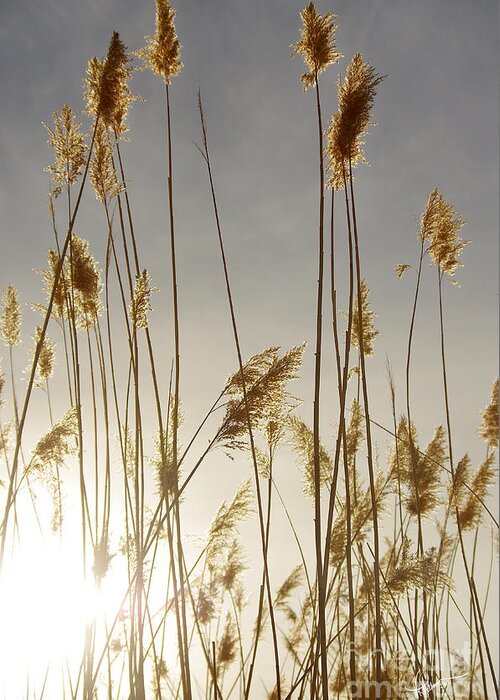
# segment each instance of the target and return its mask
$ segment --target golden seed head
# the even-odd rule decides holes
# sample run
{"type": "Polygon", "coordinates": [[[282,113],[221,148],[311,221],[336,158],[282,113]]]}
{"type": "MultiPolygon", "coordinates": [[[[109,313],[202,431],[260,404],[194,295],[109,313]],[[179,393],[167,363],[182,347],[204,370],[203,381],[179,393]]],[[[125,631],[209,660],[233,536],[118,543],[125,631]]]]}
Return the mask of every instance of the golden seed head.
{"type": "Polygon", "coordinates": [[[441,193],[436,189],[430,195],[425,212],[422,217],[420,232],[420,239],[430,241],[428,250],[432,261],[442,272],[452,276],[458,267],[462,266],[459,258],[465,246],[469,242],[461,238],[458,233],[465,224],[464,220],[456,213],[452,205],[446,201],[441,193]]]}
{"type": "Polygon", "coordinates": [[[0,317],[0,322],[2,335],[4,342],[7,346],[12,347],[21,343],[21,315],[17,291],[13,285],[9,285],[3,294],[2,303],[2,313],[0,317]]]}
{"type": "Polygon", "coordinates": [[[180,60],[180,44],[177,36],[174,22],[176,11],[170,4],[168,0],[156,0],[156,34],[152,36],[146,36],[146,47],[136,53],[143,61],[145,68],[149,68],[156,74],[162,77],[166,84],[170,84],[172,78],[178,75],[183,66],[180,60]]]}
{"type": "Polygon", "coordinates": [[[489,447],[493,449],[498,447],[499,439],[499,379],[496,378],[492,386],[490,404],[481,412],[482,422],[479,431],[479,435],[488,443],[489,447]]]}
{"type": "Polygon", "coordinates": [[[459,509],[458,517],[462,530],[469,530],[474,528],[480,523],[483,512],[483,504],[488,495],[490,487],[496,475],[495,460],[495,456],[493,451],[478,468],[471,481],[470,486],[470,491],[467,492],[467,497],[463,499],[462,505],[459,509]]]}
{"type": "MultiPolygon", "coordinates": [[[[65,313],[66,294],[69,288],[66,265],[63,267],[59,276],[54,296],[52,311],[52,316],[57,319],[63,317],[65,313]]],[[[42,276],[47,300],[51,297],[56,278],[57,269],[60,261],[60,257],[56,250],[50,249],[48,252],[48,268],[38,270],[38,273],[42,276]]]]}
{"type": "MultiPolygon", "coordinates": [[[[55,345],[53,341],[45,335],[40,350],[37,367],[37,386],[44,386],[46,382],[52,375],[54,370],[55,352],[55,345]]],[[[37,325],[34,338],[36,348],[41,341],[41,327],[37,325]]]]}
{"type": "Polygon", "coordinates": [[[60,113],[53,112],[54,127],[52,128],[44,124],[49,133],[48,145],[54,149],[55,162],[44,170],[51,173],[53,181],[57,186],[54,192],[55,196],[59,195],[61,186],[65,184],[72,186],[77,180],[85,163],[86,146],[83,134],[81,132],[81,123],[76,122],[74,112],[68,104],[64,104],[60,113]]]}
{"type": "Polygon", "coordinates": [[[359,316],[358,299],[356,298],[353,311],[352,328],[352,332],[351,341],[354,346],[360,348],[362,338],[363,344],[363,348],[365,356],[373,355],[373,342],[375,338],[379,333],[374,326],[373,319],[375,315],[369,306],[368,299],[369,290],[365,280],[361,280],[361,322],[359,316]]]}
{"type": "MultiPolygon", "coordinates": [[[[313,432],[301,419],[296,416],[290,416],[288,422],[290,430],[290,441],[292,448],[299,458],[302,466],[303,474],[302,484],[305,494],[312,498],[315,492],[314,463],[314,441],[313,432]]],[[[320,472],[319,477],[321,486],[325,486],[331,484],[331,477],[333,468],[330,456],[324,446],[320,443],[319,464],[319,468],[320,472]]]]}
{"type": "Polygon", "coordinates": [[[230,546],[227,558],[220,570],[219,578],[223,589],[227,591],[236,591],[240,583],[241,575],[246,567],[245,566],[242,557],[242,549],[240,544],[236,538],[235,538],[230,546]]]}
{"type": "MultiPolygon", "coordinates": [[[[421,517],[429,516],[437,507],[440,503],[439,491],[441,482],[440,477],[442,466],[447,460],[445,445],[446,434],[442,426],[438,426],[431,441],[427,446],[424,452],[419,451],[416,439],[412,439],[413,445],[406,443],[407,457],[401,481],[408,487],[408,494],[405,501],[409,514],[416,517],[420,514],[421,517]]],[[[407,440],[408,435],[406,430],[407,440]]]]}
{"type": "Polygon", "coordinates": [[[305,345],[301,345],[293,348],[280,357],[277,348],[271,348],[251,358],[242,369],[246,391],[246,403],[243,398],[241,372],[235,373],[227,382],[225,392],[231,397],[226,406],[226,412],[214,444],[222,445],[227,450],[245,447],[248,430],[246,407],[247,405],[253,429],[263,428],[266,432],[269,422],[290,411],[290,399],[293,399],[287,391],[286,386],[289,381],[297,378],[305,345]]]}
{"type": "Polygon", "coordinates": [[[237,531],[238,524],[247,517],[252,511],[252,505],[253,499],[250,481],[246,481],[242,485],[229,505],[223,503],[218,510],[209,530],[206,552],[206,558],[209,569],[213,572],[216,572],[220,566],[221,558],[231,544],[237,531]]]}
{"type": "Polygon", "coordinates": [[[360,53],[356,53],[347,69],[345,79],[339,79],[338,90],[338,110],[332,117],[331,122],[326,134],[327,138],[326,152],[327,166],[331,173],[328,186],[338,190],[344,188],[344,182],[349,174],[349,166],[354,167],[361,163],[366,162],[363,150],[363,138],[366,134],[370,123],[372,109],[377,87],[383,80],[383,76],[379,76],[373,67],[366,63],[360,53]]]}
{"type": "Polygon", "coordinates": [[[398,264],[395,269],[396,274],[399,279],[401,279],[406,272],[407,270],[411,268],[411,265],[404,263],[400,264],[398,264]]]}
{"type": "Polygon", "coordinates": [[[70,279],[74,294],[76,319],[80,328],[88,328],[94,324],[102,309],[100,299],[100,294],[102,287],[99,270],[96,262],[89,251],[89,242],[74,234],[71,239],[70,262],[71,270],[68,275],[70,279]]]}
{"type": "Polygon", "coordinates": [[[150,302],[151,296],[157,289],[151,286],[151,277],[145,268],[136,278],[136,281],[133,296],[129,308],[129,317],[134,325],[141,328],[146,328],[148,324],[148,312],[152,310],[150,302]]]}
{"type": "Polygon", "coordinates": [[[224,630],[218,643],[217,656],[217,666],[219,671],[223,672],[228,669],[235,659],[236,658],[237,644],[237,639],[235,623],[231,615],[228,612],[226,619],[224,630]]]}
{"type": "Polygon", "coordinates": [[[111,38],[106,58],[101,60],[96,57],[91,58],[88,64],[86,79],[86,89],[84,95],[87,102],[86,111],[96,119],[101,119],[106,127],[112,129],[118,134],[124,133],[127,129],[125,121],[129,107],[136,98],[131,92],[128,85],[133,70],[129,65],[131,59],[127,53],[127,48],[120,39],[119,34],[115,30],[111,38]]]}
{"type": "Polygon", "coordinates": [[[301,37],[299,41],[293,45],[293,55],[300,54],[309,70],[300,77],[305,90],[315,85],[318,77],[328,66],[337,62],[342,56],[335,45],[335,36],[337,24],[335,15],[331,12],[322,16],[317,12],[313,2],[310,2],[300,14],[302,22],[301,37]]]}
{"type": "Polygon", "coordinates": [[[113,163],[112,150],[108,130],[104,125],[104,123],[100,121],[97,126],[94,142],[93,157],[90,167],[90,179],[98,200],[105,202],[118,194],[119,189],[116,171],[113,163]]]}
{"type": "Polygon", "coordinates": [[[56,464],[59,465],[63,463],[67,456],[75,453],[76,449],[74,441],[78,431],[78,416],[77,407],[70,408],[60,421],[54,424],[46,435],[39,440],[34,449],[33,454],[27,469],[38,471],[42,473],[47,466],[56,464]]]}
{"type": "Polygon", "coordinates": [[[440,204],[440,194],[438,189],[436,187],[429,195],[425,209],[421,217],[419,235],[420,240],[427,241],[431,239],[434,233],[438,216],[438,212],[440,204]]]}
{"type": "Polygon", "coordinates": [[[288,608],[291,595],[303,584],[304,574],[302,565],[297,565],[292,571],[279,588],[276,593],[274,604],[276,608],[289,613],[288,608]]]}

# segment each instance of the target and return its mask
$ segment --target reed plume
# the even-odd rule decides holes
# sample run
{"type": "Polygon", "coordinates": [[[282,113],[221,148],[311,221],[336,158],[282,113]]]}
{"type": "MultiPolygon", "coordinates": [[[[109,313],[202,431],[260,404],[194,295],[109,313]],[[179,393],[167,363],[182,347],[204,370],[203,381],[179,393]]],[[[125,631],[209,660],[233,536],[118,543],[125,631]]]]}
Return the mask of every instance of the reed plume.
{"type": "Polygon", "coordinates": [[[129,316],[133,324],[140,328],[146,328],[148,324],[148,314],[152,309],[150,300],[153,293],[157,291],[155,287],[151,285],[151,278],[146,268],[136,278],[133,296],[129,308],[129,316]]]}
{"type": "MultiPolygon", "coordinates": [[[[303,489],[306,494],[312,498],[315,493],[315,474],[314,451],[314,437],[313,432],[301,419],[296,416],[290,416],[288,423],[290,434],[290,441],[292,448],[296,453],[300,459],[303,471],[303,489]]],[[[330,456],[324,446],[320,444],[320,482],[321,486],[327,486],[331,483],[332,463],[330,456]]]]}
{"type": "Polygon", "coordinates": [[[112,34],[106,57],[102,60],[95,57],[91,58],[88,64],[84,97],[86,101],[86,110],[97,122],[100,118],[106,127],[112,130],[118,135],[123,134],[127,129],[125,122],[128,111],[133,101],[137,99],[131,92],[128,84],[133,71],[130,65],[131,60],[127,52],[127,48],[121,40],[117,31],[112,34]]]}
{"type": "Polygon", "coordinates": [[[301,37],[299,41],[293,45],[293,55],[300,54],[309,70],[300,77],[305,90],[315,85],[318,77],[328,66],[338,62],[342,55],[335,45],[335,35],[337,28],[336,16],[330,11],[323,16],[318,13],[313,2],[310,2],[300,14],[302,22],[301,37]]]}
{"type": "Polygon", "coordinates": [[[77,408],[73,407],[66,412],[59,422],[54,424],[46,435],[39,440],[34,448],[30,462],[27,470],[42,473],[48,465],[60,465],[64,463],[67,457],[76,453],[75,440],[78,433],[78,421],[77,408]]]}
{"type": "Polygon", "coordinates": [[[78,325],[82,328],[88,328],[95,323],[102,310],[100,295],[102,288],[99,269],[95,260],[89,251],[89,244],[87,240],[81,238],[74,234],[72,238],[71,257],[69,264],[70,272],[66,274],[71,280],[75,298],[75,307],[74,312],[78,325]]]}
{"type": "Polygon", "coordinates": [[[436,189],[431,193],[421,226],[421,238],[429,241],[429,252],[432,262],[439,268],[441,272],[453,276],[456,270],[461,264],[459,258],[465,246],[469,242],[461,238],[458,233],[465,224],[464,220],[456,213],[452,205],[446,201],[441,193],[436,189]]]}
{"type": "Polygon", "coordinates": [[[41,331],[41,327],[37,325],[35,332],[34,340],[35,342],[35,346],[42,342],[37,367],[37,377],[36,382],[38,386],[44,386],[48,380],[53,375],[55,359],[55,344],[49,337],[45,336],[42,341],[41,331]]]}
{"type": "Polygon", "coordinates": [[[373,342],[376,336],[379,335],[379,331],[375,328],[373,321],[375,314],[371,309],[368,300],[369,289],[364,278],[360,284],[361,298],[361,304],[356,300],[354,306],[352,322],[352,331],[351,344],[359,349],[363,343],[365,357],[373,354],[373,342]],[[359,316],[359,307],[361,307],[361,319],[359,316]]]}
{"type": "Polygon", "coordinates": [[[482,422],[478,430],[479,434],[487,443],[491,449],[497,448],[499,441],[499,380],[497,377],[493,383],[491,391],[491,398],[490,402],[481,413],[482,422]]]}
{"type": "Polygon", "coordinates": [[[293,624],[297,623],[297,615],[290,605],[290,596],[299,589],[303,582],[304,578],[304,574],[302,565],[297,565],[277,590],[274,603],[275,607],[283,612],[286,616],[289,622],[293,624]]]}
{"type": "Polygon", "coordinates": [[[144,67],[149,68],[163,79],[167,85],[171,83],[171,79],[179,74],[183,66],[180,60],[180,50],[181,46],[178,39],[174,22],[176,11],[170,4],[168,0],[156,0],[156,32],[154,36],[146,36],[146,46],[135,54],[143,60],[144,67]]]}
{"type": "Polygon", "coordinates": [[[90,180],[98,200],[105,203],[117,195],[120,190],[116,172],[113,161],[112,149],[108,129],[105,127],[104,122],[99,122],[96,127],[94,142],[93,157],[90,166],[90,180]]]}
{"type": "Polygon", "coordinates": [[[252,511],[253,498],[251,488],[250,481],[246,481],[240,487],[229,505],[223,503],[219,508],[209,530],[206,551],[206,557],[209,568],[212,568],[215,572],[222,555],[232,543],[238,524],[247,517],[252,511]]]}
{"type": "Polygon", "coordinates": [[[236,536],[229,547],[226,559],[218,574],[218,579],[223,589],[229,592],[237,592],[241,585],[241,576],[246,567],[243,560],[243,554],[241,545],[236,536]]]}
{"type": "Polygon", "coordinates": [[[470,489],[465,498],[465,494],[462,490],[462,503],[459,502],[458,509],[458,517],[460,526],[463,531],[470,530],[478,526],[483,515],[483,502],[488,495],[496,475],[495,458],[494,452],[490,454],[481,464],[472,478],[470,484],[470,489]]]}
{"type": "Polygon", "coordinates": [[[56,196],[60,193],[62,185],[73,186],[78,179],[86,162],[86,153],[87,149],[84,136],[81,131],[81,123],[77,122],[72,108],[65,102],[59,114],[56,110],[53,114],[54,128],[44,124],[49,134],[48,144],[54,150],[55,162],[44,169],[52,175],[52,179],[56,186],[52,193],[56,196]]]}
{"type": "Polygon", "coordinates": [[[363,139],[370,125],[371,113],[377,87],[383,81],[383,76],[378,75],[373,67],[365,62],[360,53],[356,53],[347,69],[344,81],[339,78],[338,89],[338,110],[332,117],[330,125],[327,131],[327,143],[326,147],[327,167],[332,173],[327,185],[337,190],[342,189],[349,171],[349,166],[354,167],[361,163],[366,162],[363,150],[363,139]]]}
{"type": "Polygon", "coordinates": [[[21,343],[21,314],[17,289],[13,285],[9,284],[4,293],[1,301],[2,311],[0,318],[0,327],[4,344],[11,348],[21,343]]]}
{"type": "Polygon", "coordinates": [[[235,622],[232,616],[228,613],[226,617],[226,620],[223,632],[218,642],[217,649],[217,667],[218,673],[223,673],[227,671],[236,658],[237,646],[237,639],[235,622]]]}
{"type": "MultiPolygon", "coordinates": [[[[69,282],[66,278],[65,274],[69,266],[63,266],[57,275],[60,261],[60,256],[56,250],[50,249],[47,255],[48,268],[36,270],[41,275],[47,300],[49,302],[53,293],[52,317],[56,319],[61,319],[65,316],[66,310],[66,295],[69,290],[69,282]]],[[[41,310],[45,312],[46,307],[41,305],[41,310]]]]}

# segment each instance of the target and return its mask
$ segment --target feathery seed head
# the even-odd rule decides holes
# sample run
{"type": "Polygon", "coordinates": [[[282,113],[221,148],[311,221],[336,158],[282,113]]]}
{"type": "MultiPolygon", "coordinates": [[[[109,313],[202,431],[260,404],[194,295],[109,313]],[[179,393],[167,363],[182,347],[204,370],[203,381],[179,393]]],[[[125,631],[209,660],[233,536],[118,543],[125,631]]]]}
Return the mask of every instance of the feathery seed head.
{"type": "Polygon", "coordinates": [[[373,324],[374,313],[369,306],[368,299],[369,289],[364,278],[361,282],[361,322],[360,322],[358,302],[357,296],[354,305],[352,323],[352,332],[351,341],[354,346],[360,348],[362,338],[363,344],[363,348],[365,356],[373,355],[373,342],[375,338],[379,333],[375,328],[373,324]]]}
{"type": "Polygon", "coordinates": [[[133,70],[129,65],[131,59],[127,53],[127,48],[121,40],[117,31],[114,31],[111,38],[106,58],[101,60],[96,57],[90,59],[87,70],[85,98],[87,102],[86,111],[96,119],[101,119],[106,127],[112,129],[118,134],[124,133],[127,129],[125,121],[128,110],[132,103],[136,98],[131,92],[128,85],[133,70]]]}
{"type": "Polygon", "coordinates": [[[304,576],[302,565],[297,565],[292,571],[279,588],[276,593],[275,602],[275,607],[285,612],[290,620],[290,607],[289,605],[290,597],[302,584],[304,576]]]}
{"type": "Polygon", "coordinates": [[[431,239],[434,234],[438,217],[438,212],[440,204],[440,194],[438,189],[436,187],[430,194],[428,198],[425,210],[422,214],[420,222],[419,237],[421,241],[427,241],[431,239]]]}
{"type": "Polygon", "coordinates": [[[48,145],[54,149],[55,163],[45,168],[45,172],[50,172],[57,187],[54,191],[55,196],[59,195],[61,186],[65,184],[72,186],[78,178],[85,163],[86,146],[83,134],[81,132],[81,123],[76,122],[74,112],[68,104],[64,104],[60,113],[53,112],[54,128],[44,125],[49,133],[48,145]]]}
{"type": "Polygon", "coordinates": [[[236,658],[237,638],[236,631],[236,627],[232,617],[228,612],[226,619],[224,630],[218,644],[217,655],[217,668],[223,673],[227,670],[236,658]]]}
{"type": "Polygon", "coordinates": [[[73,407],[67,411],[60,421],[54,424],[46,435],[39,440],[34,449],[32,457],[27,469],[43,473],[45,468],[49,465],[58,465],[63,464],[66,457],[75,453],[76,449],[74,441],[77,435],[78,427],[78,417],[77,408],[73,407]]]}
{"type": "Polygon", "coordinates": [[[349,173],[349,165],[354,168],[358,163],[366,162],[362,147],[363,143],[362,139],[366,133],[370,124],[371,114],[377,86],[382,82],[383,78],[376,73],[374,68],[364,61],[360,53],[356,53],[347,69],[345,79],[339,79],[338,90],[338,98],[339,106],[337,111],[332,117],[329,129],[327,131],[327,143],[326,147],[327,167],[331,171],[331,175],[328,186],[338,190],[344,188],[344,182],[349,173]]]}
{"type": "MultiPolygon", "coordinates": [[[[296,416],[290,416],[288,422],[290,433],[290,440],[292,448],[295,451],[302,463],[303,473],[303,489],[307,496],[313,497],[314,493],[314,440],[312,431],[301,419],[296,416]]],[[[333,469],[331,459],[326,449],[320,443],[320,452],[319,456],[320,468],[320,483],[322,487],[331,483],[332,469],[333,469]]]]}
{"type": "Polygon", "coordinates": [[[3,294],[2,303],[2,312],[0,318],[0,323],[2,335],[5,344],[10,347],[20,344],[21,340],[21,315],[19,303],[18,293],[16,289],[13,285],[9,285],[3,294]]]}
{"type": "Polygon", "coordinates": [[[490,403],[486,407],[481,413],[482,421],[478,433],[488,444],[490,448],[497,448],[499,443],[499,379],[496,378],[492,386],[490,403]]]}
{"type": "Polygon", "coordinates": [[[85,328],[92,326],[101,312],[100,294],[102,287],[100,272],[96,262],[89,251],[89,242],[73,234],[70,245],[71,245],[70,258],[71,272],[69,276],[75,293],[75,312],[79,326],[85,328]]]}
{"type": "MultiPolygon", "coordinates": [[[[67,277],[68,266],[67,264],[62,267],[58,278],[53,300],[52,315],[55,319],[63,318],[65,312],[66,294],[69,289],[69,284],[67,277]]],[[[56,280],[58,267],[60,263],[60,257],[56,250],[50,249],[48,252],[48,269],[43,269],[37,270],[43,279],[47,301],[51,298],[52,293],[56,280]]]]}
{"type": "Polygon", "coordinates": [[[297,378],[305,345],[292,348],[280,358],[278,354],[278,348],[271,348],[254,357],[242,368],[246,391],[246,406],[243,395],[243,386],[240,372],[235,373],[227,382],[225,392],[230,395],[222,425],[218,431],[214,444],[222,445],[227,449],[243,449],[248,431],[248,424],[246,408],[247,404],[253,429],[266,429],[270,422],[290,411],[290,400],[294,398],[287,392],[286,386],[289,381],[297,378]]]}
{"type": "Polygon", "coordinates": [[[410,458],[402,477],[402,481],[408,486],[408,495],[405,501],[408,512],[415,517],[419,514],[423,517],[430,515],[440,503],[439,490],[441,484],[440,473],[442,465],[447,461],[445,445],[446,434],[442,426],[438,426],[431,441],[422,454],[414,441],[413,444],[413,453],[410,445],[410,458]]]}
{"type": "MultiPolygon", "coordinates": [[[[54,370],[55,350],[55,345],[53,341],[45,335],[40,350],[37,367],[37,378],[36,382],[38,386],[43,386],[52,375],[54,370]]],[[[40,326],[37,325],[34,338],[35,344],[35,349],[41,341],[41,334],[42,330],[40,326]]]]}
{"type": "Polygon", "coordinates": [[[300,77],[305,90],[315,85],[318,77],[328,66],[339,61],[342,55],[335,45],[335,36],[337,24],[335,15],[331,12],[322,16],[317,12],[313,2],[309,2],[305,9],[300,14],[302,22],[301,38],[293,47],[292,55],[300,54],[309,70],[300,77]]]}
{"type": "Polygon", "coordinates": [[[103,122],[99,121],[97,125],[94,141],[93,156],[90,168],[90,179],[98,200],[105,202],[118,194],[119,188],[117,176],[113,161],[112,150],[108,131],[103,122]]]}
{"type": "Polygon", "coordinates": [[[178,75],[183,66],[180,60],[180,44],[177,36],[174,22],[176,11],[170,4],[168,0],[156,0],[156,34],[152,36],[146,36],[146,47],[136,53],[142,59],[145,67],[149,67],[153,72],[162,77],[167,85],[171,83],[171,78],[178,75]]]}
{"type": "Polygon", "coordinates": [[[398,264],[395,269],[396,274],[399,279],[401,279],[407,270],[411,268],[411,265],[404,263],[400,264],[398,264]]]}
{"type": "Polygon", "coordinates": [[[483,512],[482,504],[488,495],[489,489],[496,475],[496,471],[493,451],[479,467],[472,479],[470,489],[462,507],[459,510],[459,520],[462,530],[469,530],[474,528],[480,523],[483,512]]]}
{"type": "Polygon", "coordinates": [[[229,591],[235,591],[239,583],[241,575],[246,567],[242,558],[242,548],[236,537],[230,546],[227,558],[220,572],[220,582],[224,590],[229,591]]]}
{"type": "Polygon", "coordinates": [[[148,312],[152,310],[150,302],[151,296],[157,289],[151,286],[151,278],[147,270],[145,269],[136,277],[136,281],[133,296],[129,308],[129,316],[133,324],[140,328],[146,328],[148,324],[148,312]]]}
{"type": "Polygon", "coordinates": [[[463,239],[457,234],[466,222],[456,213],[452,205],[446,201],[441,193],[436,189],[431,193],[426,210],[423,215],[420,234],[421,240],[429,240],[429,253],[432,261],[442,272],[452,276],[458,267],[462,266],[459,258],[465,246],[469,241],[463,239]]]}
{"type": "Polygon", "coordinates": [[[218,510],[209,530],[206,552],[206,557],[207,563],[210,569],[215,572],[219,566],[221,558],[233,542],[237,529],[238,524],[252,512],[252,493],[250,481],[246,481],[242,485],[229,505],[223,503],[218,510]]]}

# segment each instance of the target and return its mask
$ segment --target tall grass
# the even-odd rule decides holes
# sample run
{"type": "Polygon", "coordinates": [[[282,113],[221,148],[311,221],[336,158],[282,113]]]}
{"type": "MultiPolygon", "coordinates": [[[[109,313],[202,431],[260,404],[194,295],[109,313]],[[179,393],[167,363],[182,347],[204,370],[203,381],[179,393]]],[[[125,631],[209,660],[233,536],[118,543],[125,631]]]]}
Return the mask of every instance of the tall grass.
{"type": "MultiPolygon", "coordinates": [[[[335,44],[336,16],[319,14],[312,2],[301,12],[301,36],[292,49],[305,60],[304,89],[314,88],[319,192],[318,226],[314,357],[312,421],[291,385],[300,376],[305,343],[284,351],[273,345],[245,360],[237,295],[231,281],[232,230],[223,236],[224,193],[216,195],[216,173],[208,143],[208,117],[198,94],[201,140],[198,149],[206,169],[214,218],[213,241],[220,256],[236,365],[216,397],[206,397],[206,410],[190,436],[182,429],[184,364],[178,242],[183,226],[174,215],[175,113],[172,80],[182,72],[174,10],[167,0],[156,0],[156,34],[146,38],[146,47],[131,54],[114,31],[106,56],[89,60],[85,94],[90,137],[85,137],[71,107],[65,104],[47,128],[55,162],[47,168],[50,178],[49,215],[55,239],[41,274],[45,298],[33,305],[42,319],[26,342],[18,290],[10,283],[3,293],[0,320],[8,376],[0,370],[0,460],[1,469],[0,584],[7,600],[18,560],[35,538],[34,521],[46,542],[57,539],[60,561],[68,571],[82,596],[92,596],[94,606],[84,614],[77,645],[42,672],[28,654],[22,697],[121,698],[307,698],[446,697],[457,699],[498,697],[495,640],[488,637],[488,618],[499,524],[489,505],[498,447],[498,379],[481,417],[478,435],[487,445],[484,460],[474,471],[469,456],[455,457],[453,437],[453,396],[459,391],[449,383],[445,337],[445,283],[459,268],[466,241],[459,236],[464,221],[436,188],[431,192],[419,223],[414,297],[408,292],[409,321],[403,395],[388,364],[391,425],[383,425],[372,411],[368,366],[378,335],[363,266],[363,240],[359,212],[364,207],[352,172],[365,161],[363,148],[382,77],[356,52],[338,84],[338,107],[325,131],[319,77],[342,57],[335,44]],[[136,57],[162,79],[165,89],[165,233],[170,248],[163,272],[171,288],[171,346],[166,352],[149,324],[156,287],[142,261],[148,254],[134,218],[138,204],[128,186],[125,140],[128,111],[137,99],[129,87],[136,57]],[[440,346],[435,353],[443,379],[443,422],[422,448],[414,415],[412,380],[425,258],[436,267],[440,346]],[[221,503],[196,551],[186,536],[183,515],[193,481],[211,459],[236,459],[252,468],[231,501],[221,503]],[[280,460],[289,461],[292,449],[303,473],[304,510],[313,502],[308,532],[280,491],[276,470],[280,460]],[[84,238],[77,235],[81,202],[95,195],[102,211],[105,264],[101,270],[84,238]],[[34,440],[28,433],[39,391],[45,394],[48,431],[34,440]],[[338,309],[338,257],[348,256],[347,314],[338,309]],[[277,577],[285,536],[296,546],[296,564],[282,582],[277,577]],[[255,519],[261,560],[249,563],[241,535],[255,519]],[[324,332],[326,246],[330,249],[330,333],[324,332]],[[32,344],[27,381],[19,382],[19,346],[32,344]],[[333,360],[337,394],[325,396],[326,352],[333,360]],[[80,503],[78,517],[66,512],[66,497],[72,490],[80,503]],[[386,456],[380,459],[374,428],[390,440],[386,456]],[[326,416],[337,424],[334,440],[321,431],[326,416]],[[469,646],[466,654],[457,654],[457,627],[469,646]],[[483,562],[478,542],[491,541],[491,555],[483,562]],[[279,510],[289,534],[275,527],[279,510]],[[327,192],[332,190],[328,237],[327,192]],[[72,465],[78,472],[77,484],[67,473],[72,465]],[[61,391],[54,402],[54,373],[61,391]],[[465,581],[465,596],[456,582],[465,581]]],[[[411,275],[409,263],[397,267],[397,276],[411,275]]],[[[47,646],[57,644],[46,627],[47,646]]],[[[6,668],[0,681],[12,682],[6,668]]]]}

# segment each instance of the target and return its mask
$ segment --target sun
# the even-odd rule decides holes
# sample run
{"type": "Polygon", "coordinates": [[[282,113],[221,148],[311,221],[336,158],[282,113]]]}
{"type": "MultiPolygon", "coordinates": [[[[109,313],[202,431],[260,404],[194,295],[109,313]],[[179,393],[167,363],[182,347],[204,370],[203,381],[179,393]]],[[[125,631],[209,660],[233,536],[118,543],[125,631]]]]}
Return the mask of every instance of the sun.
{"type": "MultiPolygon", "coordinates": [[[[62,533],[41,534],[34,522],[28,530],[24,527],[6,560],[0,584],[0,698],[24,697],[28,687],[39,695],[44,687],[48,697],[53,697],[51,687],[57,695],[63,684],[68,690],[82,682],[81,666],[86,642],[90,636],[96,685],[108,686],[110,676],[117,685],[123,670],[123,654],[127,645],[126,635],[130,619],[126,563],[122,556],[113,557],[111,567],[98,586],[92,575],[84,576],[81,549],[74,544],[81,540],[77,512],[65,520],[62,533]]],[[[169,670],[176,667],[176,636],[174,622],[167,618],[162,644],[162,658],[169,670]]],[[[165,606],[165,591],[151,589],[151,627],[156,627],[161,620],[165,606]]],[[[87,570],[91,571],[92,566],[87,563],[87,570]]]]}

